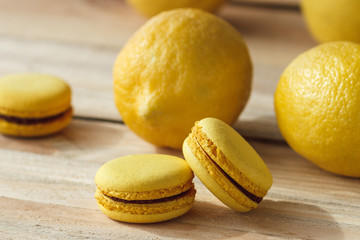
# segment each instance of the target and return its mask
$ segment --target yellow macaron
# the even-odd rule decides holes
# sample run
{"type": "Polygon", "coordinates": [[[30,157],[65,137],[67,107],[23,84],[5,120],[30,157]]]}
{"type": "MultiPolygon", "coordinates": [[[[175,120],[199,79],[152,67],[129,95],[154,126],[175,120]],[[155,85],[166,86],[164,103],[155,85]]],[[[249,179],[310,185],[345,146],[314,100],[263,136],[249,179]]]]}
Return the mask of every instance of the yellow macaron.
{"type": "Polygon", "coordinates": [[[70,87],[61,79],[53,76],[41,74],[28,73],[3,76],[0,80],[0,133],[8,135],[23,137],[35,137],[47,135],[54,133],[62,129],[68,125],[72,118],[71,95],[70,87]]]}
{"type": "Polygon", "coordinates": [[[192,181],[194,175],[186,161],[180,158],[168,155],[156,154],[144,154],[140,155],[131,155],[118,158],[104,164],[96,173],[95,182],[97,186],[95,197],[101,210],[109,217],[115,220],[134,223],[149,223],[165,221],[175,218],[184,214],[191,209],[194,201],[195,193],[194,185],[192,181]]]}
{"type": "Polygon", "coordinates": [[[242,212],[246,212],[257,207],[272,185],[272,176],[269,170],[263,161],[252,147],[231,127],[225,123],[215,118],[206,118],[195,123],[190,134],[185,140],[183,146],[183,151],[185,158],[189,165],[197,176],[212,193],[225,204],[236,211],[242,212]]]}

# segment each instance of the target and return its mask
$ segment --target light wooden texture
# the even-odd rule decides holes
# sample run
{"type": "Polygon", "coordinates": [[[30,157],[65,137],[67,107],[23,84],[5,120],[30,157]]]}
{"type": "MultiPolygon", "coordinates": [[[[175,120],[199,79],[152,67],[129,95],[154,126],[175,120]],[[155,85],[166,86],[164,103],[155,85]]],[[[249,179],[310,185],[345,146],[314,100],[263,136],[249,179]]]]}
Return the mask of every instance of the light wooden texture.
{"type": "MultiPolygon", "coordinates": [[[[128,39],[146,20],[131,9],[122,0],[10,0],[0,0],[0,75],[25,71],[43,72],[57,75],[67,80],[73,89],[73,101],[76,117],[68,128],[59,134],[50,137],[37,139],[20,139],[0,136],[0,239],[278,239],[282,238],[299,239],[360,239],[360,198],[359,179],[345,178],[326,173],[299,156],[283,143],[278,141],[254,140],[250,142],[268,165],[274,178],[274,184],[258,209],[246,214],[236,213],[222,204],[195,178],[197,192],[195,205],[190,212],[179,218],[167,222],[155,224],[127,224],[110,220],[99,209],[94,198],[95,187],[94,177],[98,168],[107,161],[123,155],[146,153],[163,153],[182,156],[180,151],[154,147],[138,138],[123,125],[113,102],[112,87],[112,64],[117,54],[128,39]]],[[[238,29],[247,41],[254,64],[254,78],[252,95],[248,105],[235,126],[246,137],[281,140],[276,124],[273,108],[273,93],[281,73],[291,60],[304,51],[316,45],[309,35],[300,14],[292,7],[299,5],[297,0],[273,0],[267,2],[259,0],[250,5],[239,0],[227,5],[217,13],[238,29]],[[263,4],[274,4],[271,8],[260,6],[263,4]]]]}
{"type": "MultiPolygon", "coordinates": [[[[113,103],[112,78],[112,66],[118,52],[130,37],[146,20],[128,7],[125,2],[117,0],[100,1],[68,0],[59,1],[51,0],[31,0],[27,1],[19,0],[0,0],[0,21],[4,23],[0,27],[0,75],[23,71],[43,72],[57,75],[65,79],[70,83],[74,93],[75,114],[79,116],[100,119],[122,120],[113,103]]],[[[269,9],[229,3],[219,11],[219,15],[229,21],[233,26],[237,28],[247,41],[254,64],[254,78],[252,95],[248,104],[235,127],[241,131],[245,136],[275,139],[282,139],[276,125],[273,107],[273,94],[278,80],[285,67],[299,54],[315,45],[308,33],[300,13],[281,9],[269,9]]]]}
{"type": "Polygon", "coordinates": [[[74,120],[70,126],[60,134],[52,137],[34,140],[24,140],[0,136],[0,231],[1,239],[126,239],[237,239],[273,239],[285,237],[307,239],[360,239],[360,198],[359,179],[342,178],[324,172],[298,156],[285,145],[268,142],[251,142],[267,164],[274,177],[274,184],[267,196],[256,210],[243,214],[234,212],[216,199],[203,185],[199,180],[195,179],[197,192],[195,205],[189,213],[179,218],[163,223],[146,225],[122,223],[110,220],[99,210],[93,195],[95,190],[94,177],[98,168],[107,161],[122,155],[141,153],[163,153],[182,156],[180,151],[157,148],[140,140],[122,124],[106,123],[78,120],[74,120]]]}

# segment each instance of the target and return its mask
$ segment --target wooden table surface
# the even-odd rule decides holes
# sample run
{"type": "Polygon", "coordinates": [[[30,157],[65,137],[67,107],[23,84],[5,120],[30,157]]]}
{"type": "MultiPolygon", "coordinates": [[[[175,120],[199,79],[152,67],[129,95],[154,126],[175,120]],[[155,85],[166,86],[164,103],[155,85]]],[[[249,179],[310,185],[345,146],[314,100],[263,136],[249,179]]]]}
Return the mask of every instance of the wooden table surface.
{"type": "Polygon", "coordinates": [[[68,128],[54,136],[38,139],[22,139],[0,136],[0,239],[276,239],[280,238],[295,239],[360,239],[360,179],[341,177],[322,171],[298,155],[285,144],[277,128],[273,107],[273,93],[280,75],[289,62],[302,52],[316,45],[307,30],[298,8],[298,0],[250,1],[231,1],[217,13],[236,27],[248,43],[255,69],[252,95],[249,103],[234,127],[245,136],[266,162],[274,178],[273,186],[259,207],[250,213],[236,213],[222,204],[195,178],[197,193],[194,207],[186,215],[170,221],[154,224],[130,224],[113,221],[105,216],[99,209],[94,198],[95,187],[94,178],[97,169],[104,163],[116,157],[130,154],[149,153],[165,153],[183,157],[180,151],[155,147],[141,140],[123,124],[113,102],[112,85],[112,64],[117,54],[127,40],[146,20],[120,0],[11,0],[0,0],[0,75],[18,72],[41,72],[57,75],[67,80],[73,90],[74,119],[68,128]]]}

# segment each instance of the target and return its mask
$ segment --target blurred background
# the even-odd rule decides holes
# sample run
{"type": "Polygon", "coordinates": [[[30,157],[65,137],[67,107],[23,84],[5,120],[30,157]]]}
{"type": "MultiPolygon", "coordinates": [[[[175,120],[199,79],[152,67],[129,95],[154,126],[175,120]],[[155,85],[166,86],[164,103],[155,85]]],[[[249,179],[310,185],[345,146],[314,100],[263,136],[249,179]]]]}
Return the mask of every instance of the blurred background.
{"type": "MultiPolygon", "coordinates": [[[[49,0],[14,0],[10,1],[0,0],[0,66],[0,75],[21,72],[41,72],[56,75],[66,80],[71,86],[73,90],[73,103],[75,111],[75,117],[80,118],[100,119],[106,121],[121,122],[121,117],[116,109],[113,99],[112,80],[112,65],[118,53],[129,38],[148,18],[140,14],[124,0],[65,0],[61,1],[49,0]]],[[[254,66],[253,90],[248,104],[235,127],[244,135],[248,137],[282,140],[277,127],[273,107],[273,94],[278,80],[285,67],[298,55],[304,51],[316,45],[308,31],[300,11],[299,0],[234,0],[229,1],[219,8],[216,14],[231,23],[241,34],[245,39],[248,45],[254,66]]]]}

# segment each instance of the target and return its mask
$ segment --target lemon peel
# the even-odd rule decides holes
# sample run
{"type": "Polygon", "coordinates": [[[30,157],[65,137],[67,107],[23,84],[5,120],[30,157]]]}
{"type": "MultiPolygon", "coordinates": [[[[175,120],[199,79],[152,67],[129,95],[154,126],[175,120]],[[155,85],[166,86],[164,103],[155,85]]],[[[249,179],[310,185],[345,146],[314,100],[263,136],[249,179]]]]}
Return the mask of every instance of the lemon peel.
{"type": "Polygon", "coordinates": [[[132,131],[147,141],[158,146],[165,146],[180,149],[184,140],[190,131],[195,121],[207,117],[215,117],[229,124],[234,123],[245,106],[250,95],[252,75],[252,64],[246,43],[238,32],[228,23],[222,19],[204,11],[195,9],[178,9],[162,13],[151,19],[137,31],[120,52],[115,62],[113,70],[115,99],[116,105],[124,121],[132,131]]]}
{"type": "Polygon", "coordinates": [[[279,81],[275,95],[275,108],[277,120],[280,130],[285,139],[294,150],[318,166],[329,172],[347,176],[360,177],[360,149],[357,145],[360,141],[360,65],[360,44],[349,42],[342,41],[322,44],[300,55],[286,68],[279,81]]]}

